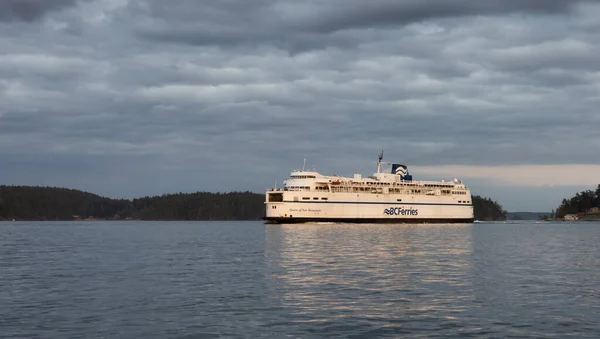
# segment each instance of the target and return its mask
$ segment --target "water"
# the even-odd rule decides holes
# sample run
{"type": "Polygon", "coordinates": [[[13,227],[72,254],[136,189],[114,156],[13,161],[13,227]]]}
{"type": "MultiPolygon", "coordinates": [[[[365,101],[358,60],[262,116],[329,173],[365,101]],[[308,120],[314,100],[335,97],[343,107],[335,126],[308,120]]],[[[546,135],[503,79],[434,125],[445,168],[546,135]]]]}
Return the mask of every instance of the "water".
{"type": "Polygon", "coordinates": [[[600,223],[553,224],[549,223],[450,225],[264,225],[258,222],[114,222],[15,223],[0,223],[0,338],[211,338],[228,337],[251,338],[356,338],[397,337],[410,338],[485,337],[600,338],[600,223]]]}

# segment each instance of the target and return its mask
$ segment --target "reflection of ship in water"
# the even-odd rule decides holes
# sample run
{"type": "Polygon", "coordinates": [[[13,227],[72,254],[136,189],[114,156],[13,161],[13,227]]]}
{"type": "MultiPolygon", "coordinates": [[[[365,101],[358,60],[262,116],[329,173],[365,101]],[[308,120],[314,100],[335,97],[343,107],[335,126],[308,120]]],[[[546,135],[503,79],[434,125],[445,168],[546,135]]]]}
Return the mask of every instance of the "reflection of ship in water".
{"type": "MultiPolygon", "coordinates": [[[[282,307],[293,308],[300,318],[309,321],[331,317],[351,319],[358,316],[367,319],[413,316],[424,316],[433,312],[448,312],[453,299],[467,299],[472,294],[465,278],[470,275],[471,235],[472,226],[467,225],[374,225],[334,224],[317,227],[313,225],[271,225],[266,227],[266,260],[272,273],[269,282],[273,295],[278,296],[282,307]],[[355,314],[358,310],[368,310],[367,314],[355,314]]],[[[453,305],[452,313],[460,311],[460,307],[453,305]]]]}

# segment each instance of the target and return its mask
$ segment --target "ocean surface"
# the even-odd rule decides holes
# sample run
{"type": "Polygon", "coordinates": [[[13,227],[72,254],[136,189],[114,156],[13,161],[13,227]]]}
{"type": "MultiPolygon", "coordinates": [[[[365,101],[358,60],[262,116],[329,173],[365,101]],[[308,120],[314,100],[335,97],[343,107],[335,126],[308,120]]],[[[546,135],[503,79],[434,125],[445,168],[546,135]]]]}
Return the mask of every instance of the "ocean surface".
{"type": "Polygon", "coordinates": [[[258,222],[8,222],[0,223],[0,338],[460,338],[470,337],[493,338],[600,338],[600,223],[484,223],[464,225],[354,225],[350,224],[266,225],[258,222]]]}

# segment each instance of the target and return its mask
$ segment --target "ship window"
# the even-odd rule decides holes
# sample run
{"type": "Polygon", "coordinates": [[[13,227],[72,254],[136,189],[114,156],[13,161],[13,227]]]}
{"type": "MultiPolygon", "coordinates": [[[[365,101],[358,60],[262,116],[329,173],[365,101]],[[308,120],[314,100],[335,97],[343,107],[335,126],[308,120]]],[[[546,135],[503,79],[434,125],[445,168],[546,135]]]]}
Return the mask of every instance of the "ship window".
{"type": "Polygon", "coordinates": [[[310,197],[304,197],[301,199],[306,200],[310,200],[310,197]]]}
{"type": "Polygon", "coordinates": [[[313,197],[313,200],[319,200],[319,198],[317,197],[313,197]]]}
{"type": "Polygon", "coordinates": [[[282,202],[283,200],[283,194],[281,193],[271,193],[267,196],[269,197],[269,202],[282,202]]]}
{"type": "Polygon", "coordinates": [[[462,201],[458,201],[458,203],[462,203],[462,201]]]}
{"type": "Polygon", "coordinates": [[[328,198],[326,197],[322,197],[321,200],[328,200],[328,198]]]}
{"type": "Polygon", "coordinates": [[[401,199],[397,199],[397,201],[401,202],[403,200],[401,199]]]}

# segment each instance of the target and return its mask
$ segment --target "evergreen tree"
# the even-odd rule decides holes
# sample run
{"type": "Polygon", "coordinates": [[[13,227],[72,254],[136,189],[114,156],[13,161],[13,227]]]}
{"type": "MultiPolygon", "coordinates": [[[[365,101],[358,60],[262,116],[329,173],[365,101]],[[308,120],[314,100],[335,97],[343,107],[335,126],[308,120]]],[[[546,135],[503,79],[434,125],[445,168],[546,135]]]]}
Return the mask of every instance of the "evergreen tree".
{"type": "Polygon", "coordinates": [[[600,184],[595,191],[589,190],[584,191],[574,194],[576,195],[569,199],[563,199],[561,203],[556,212],[556,217],[561,218],[568,214],[584,213],[594,207],[600,207],[600,184]]]}
{"type": "Polygon", "coordinates": [[[472,195],[472,202],[474,210],[474,216],[476,220],[487,221],[497,221],[506,220],[506,212],[501,205],[494,201],[489,198],[485,198],[477,195],[472,195]]]}

